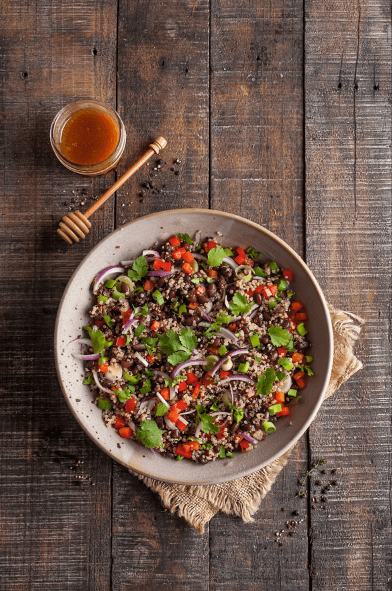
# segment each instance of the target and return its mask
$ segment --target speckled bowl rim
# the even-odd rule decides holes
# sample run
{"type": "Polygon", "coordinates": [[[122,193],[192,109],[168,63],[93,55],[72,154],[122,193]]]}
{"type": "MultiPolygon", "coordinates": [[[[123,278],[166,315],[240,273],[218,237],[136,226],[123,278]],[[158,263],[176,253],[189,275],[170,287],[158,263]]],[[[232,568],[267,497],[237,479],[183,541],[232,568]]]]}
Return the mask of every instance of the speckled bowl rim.
{"type": "Polygon", "coordinates": [[[275,234],[258,224],[243,217],[218,210],[195,208],[185,208],[181,209],[165,210],[146,215],[125,224],[102,239],[84,258],[71,276],[60,302],[56,319],[54,344],[55,350],[55,364],[60,385],[66,401],[72,413],[85,432],[94,442],[97,446],[114,460],[127,468],[147,477],[174,484],[193,485],[208,485],[231,481],[253,473],[271,463],[280,457],[294,445],[306,431],[316,415],[323,401],[329,382],[333,361],[333,331],[327,303],[318,282],[309,268],[297,253],[284,241],[275,234]],[[136,468],[129,463],[125,462],[101,443],[89,429],[89,427],[74,410],[68,397],[68,393],[64,385],[60,371],[59,353],[61,345],[58,331],[63,306],[75,277],[88,258],[106,241],[130,226],[138,223],[143,220],[176,215],[184,216],[189,213],[210,216],[222,216],[249,226],[265,235],[284,249],[293,257],[311,281],[320,300],[325,316],[328,336],[327,363],[327,369],[318,396],[318,400],[309,416],[300,429],[298,429],[288,443],[281,448],[278,452],[262,461],[257,465],[247,469],[240,469],[228,477],[213,478],[207,481],[201,482],[194,480],[184,480],[172,479],[169,475],[164,477],[152,475],[147,471],[136,468]]]}

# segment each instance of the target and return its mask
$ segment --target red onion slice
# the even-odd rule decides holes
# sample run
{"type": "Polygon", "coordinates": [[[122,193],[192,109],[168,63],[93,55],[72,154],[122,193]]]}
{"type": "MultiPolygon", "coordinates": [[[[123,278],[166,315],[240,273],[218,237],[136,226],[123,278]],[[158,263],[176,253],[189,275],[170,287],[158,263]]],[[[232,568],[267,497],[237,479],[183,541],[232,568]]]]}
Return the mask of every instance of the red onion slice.
{"type": "Polygon", "coordinates": [[[157,396],[162,403],[169,409],[170,409],[170,405],[167,402],[162,396],[160,393],[157,393],[157,396]]]}
{"type": "Polygon", "coordinates": [[[232,333],[228,330],[224,328],[221,328],[219,333],[217,334],[221,334],[221,335],[235,343],[238,341],[238,338],[232,333]]]}
{"type": "Polygon", "coordinates": [[[251,316],[252,313],[256,311],[259,307],[259,305],[255,304],[254,304],[248,312],[243,315],[243,317],[251,316]]]}
{"type": "Polygon", "coordinates": [[[229,383],[230,391],[232,399],[232,405],[234,405],[234,393],[233,388],[231,383],[229,383]]]}
{"type": "Polygon", "coordinates": [[[129,319],[125,325],[123,326],[122,333],[124,334],[129,331],[131,327],[137,320],[132,314],[129,319]]]}
{"type": "Polygon", "coordinates": [[[181,370],[192,365],[206,365],[208,362],[204,360],[196,359],[190,359],[190,360],[183,362],[176,366],[172,373],[172,379],[173,379],[178,375],[181,370]]]}
{"type": "Polygon", "coordinates": [[[92,372],[94,380],[96,384],[100,390],[105,392],[111,395],[113,394],[113,391],[106,388],[101,385],[99,381],[97,372],[94,369],[92,372]]]}
{"type": "Polygon", "coordinates": [[[142,351],[146,349],[146,345],[145,345],[142,343],[138,343],[132,346],[133,350],[138,351],[142,351]]]}
{"type": "Polygon", "coordinates": [[[189,424],[187,420],[184,418],[183,419],[181,414],[180,416],[181,420],[185,425],[188,425],[189,424]]]}
{"type": "Polygon", "coordinates": [[[223,262],[227,264],[234,270],[238,267],[238,265],[233,259],[229,257],[225,257],[223,260],[223,262]]]}
{"type": "Polygon", "coordinates": [[[199,245],[201,238],[201,232],[199,229],[195,234],[194,243],[195,247],[199,245]]]}
{"type": "Polygon", "coordinates": [[[99,273],[96,278],[94,282],[93,289],[93,293],[96,294],[101,283],[103,283],[107,277],[113,274],[122,272],[125,270],[124,267],[116,266],[113,266],[106,268],[99,273]]]}
{"type": "Polygon", "coordinates": [[[251,378],[247,376],[238,374],[234,374],[230,376],[229,376],[220,382],[220,386],[231,381],[242,381],[255,385],[256,382],[251,378]]]}
{"type": "Polygon", "coordinates": [[[224,363],[229,357],[231,357],[242,354],[246,354],[249,353],[249,350],[245,348],[241,348],[243,349],[239,349],[232,351],[230,351],[223,356],[219,361],[213,368],[211,371],[211,377],[214,376],[214,375],[217,371],[224,363]]]}
{"type": "Polygon", "coordinates": [[[224,301],[227,308],[230,309],[230,305],[226,294],[224,300],[224,301]]]}
{"type": "Polygon", "coordinates": [[[184,415],[192,414],[192,413],[196,412],[196,409],[194,409],[189,411],[188,411],[180,414],[181,418],[184,415]]]}
{"type": "Polygon", "coordinates": [[[84,354],[72,353],[72,356],[77,359],[80,359],[86,361],[90,361],[99,359],[100,355],[99,353],[97,354],[84,354]]]}
{"type": "Polygon", "coordinates": [[[137,352],[136,351],[135,356],[141,363],[147,367],[149,367],[149,363],[137,352]]]}
{"type": "Polygon", "coordinates": [[[203,255],[195,253],[193,253],[193,255],[195,259],[200,260],[204,262],[207,262],[208,261],[207,257],[206,257],[203,255]]]}
{"type": "Polygon", "coordinates": [[[152,270],[147,273],[148,276],[152,276],[163,277],[173,274],[173,271],[165,271],[161,270],[157,271],[156,270],[152,270]]]}
{"type": "Polygon", "coordinates": [[[246,440],[253,444],[255,444],[258,442],[250,436],[243,432],[238,433],[246,440]]]}
{"type": "Polygon", "coordinates": [[[162,371],[156,370],[154,370],[154,374],[157,376],[160,376],[168,380],[170,379],[168,374],[162,371]]]}
{"type": "Polygon", "coordinates": [[[199,438],[201,432],[202,426],[202,422],[201,419],[196,429],[195,434],[195,438],[199,438]]]}
{"type": "Polygon", "coordinates": [[[85,344],[91,346],[91,340],[88,338],[77,337],[71,341],[67,344],[67,346],[71,344],[71,343],[76,341],[81,344],[85,344]]]}
{"type": "Polygon", "coordinates": [[[211,324],[212,320],[211,319],[205,311],[200,307],[199,308],[200,311],[204,318],[205,317],[211,324]]]}
{"type": "Polygon", "coordinates": [[[147,257],[145,256],[151,255],[155,258],[161,258],[159,252],[155,250],[143,250],[141,255],[147,257]]]}
{"type": "Polygon", "coordinates": [[[283,380],[278,384],[280,391],[281,391],[286,394],[289,390],[290,389],[292,384],[292,380],[291,376],[286,376],[288,377],[284,380],[283,380]]]}
{"type": "Polygon", "coordinates": [[[225,415],[231,415],[231,412],[221,411],[216,411],[212,413],[209,413],[210,416],[225,415]]]}
{"type": "Polygon", "coordinates": [[[133,259],[131,260],[125,261],[121,261],[121,265],[123,265],[125,267],[132,265],[135,261],[137,259],[133,259]]]}
{"type": "Polygon", "coordinates": [[[175,424],[166,417],[168,416],[164,416],[164,420],[168,428],[168,429],[172,430],[176,430],[177,428],[175,424]]]}

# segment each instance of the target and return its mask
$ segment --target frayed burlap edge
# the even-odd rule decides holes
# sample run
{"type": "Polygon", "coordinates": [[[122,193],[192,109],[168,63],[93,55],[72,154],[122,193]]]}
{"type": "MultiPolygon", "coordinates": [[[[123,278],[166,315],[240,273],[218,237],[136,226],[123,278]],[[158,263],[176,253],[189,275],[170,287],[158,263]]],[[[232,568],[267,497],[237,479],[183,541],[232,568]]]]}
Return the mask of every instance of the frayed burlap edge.
{"type": "MultiPolygon", "coordinates": [[[[241,517],[246,522],[253,521],[252,515],[256,512],[261,501],[270,490],[277,476],[286,464],[294,446],[279,458],[262,469],[250,475],[223,484],[200,486],[191,486],[175,485],[156,480],[131,472],[146,484],[150,489],[159,494],[165,508],[185,519],[192,526],[202,533],[206,524],[219,511],[241,517]]],[[[348,379],[362,367],[362,363],[355,357],[352,350],[361,330],[362,319],[352,314],[341,311],[329,306],[334,338],[334,358],[330,381],[325,397],[329,397],[333,393],[348,379]]]]}

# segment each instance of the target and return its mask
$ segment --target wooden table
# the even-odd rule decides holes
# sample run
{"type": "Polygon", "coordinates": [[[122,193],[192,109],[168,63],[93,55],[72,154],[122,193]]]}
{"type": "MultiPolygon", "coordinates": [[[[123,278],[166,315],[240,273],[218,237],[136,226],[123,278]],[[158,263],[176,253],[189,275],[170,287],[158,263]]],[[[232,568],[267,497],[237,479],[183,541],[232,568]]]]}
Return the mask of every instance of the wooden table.
{"type": "Polygon", "coordinates": [[[391,221],[391,3],[386,0],[198,0],[37,0],[15,0],[2,3],[1,102],[2,361],[1,365],[0,588],[5,591],[130,591],[383,590],[392,589],[390,333],[391,221]],[[100,451],[81,430],[64,402],[55,371],[53,349],[54,322],[61,295],[74,269],[94,245],[115,228],[135,218],[162,209],[205,206],[239,214],[276,232],[304,257],[333,305],[360,315],[367,320],[356,352],[366,366],[326,402],[250,524],[219,513],[201,535],[181,520],[165,511],[156,496],[100,451]],[[49,143],[49,124],[58,110],[69,101],[89,95],[114,105],[123,118],[129,138],[118,176],[141,154],[150,140],[161,133],[169,140],[158,182],[162,193],[143,188],[148,168],[142,170],[95,215],[93,230],[86,241],[70,248],[59,240],[54,228],[65,211],[78,205],[83,212],[116,179],[116,173],[92,180],[69,172],[56,160],[49,143]],[[325,481],[336,468],[338,484],[328,491],[325,508],[311,500],[321,492],[313,477],[307,481],[308,499],[295,498],[299,479],[318,458],[327,458],[325,481]],[[291,538],[285,524],[295,509],[303,520],[291,538]],[[281,547],[276,541],[275,532],[286,530],[281,547]]]}

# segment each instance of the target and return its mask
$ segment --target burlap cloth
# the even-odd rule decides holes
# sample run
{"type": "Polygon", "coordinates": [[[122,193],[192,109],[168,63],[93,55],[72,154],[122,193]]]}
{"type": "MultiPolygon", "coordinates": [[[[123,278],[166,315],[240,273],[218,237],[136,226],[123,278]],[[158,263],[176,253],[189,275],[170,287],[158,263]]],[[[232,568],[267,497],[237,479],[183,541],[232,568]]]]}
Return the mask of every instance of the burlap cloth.
{"type": "MultiPolygon", "coordinates": [[[[158,493],[165,508],[182,517],[193,527],[202,532],[206,523],[219,511],[241,517],[246,522],[253,521],[252,516],[257,510],[261,500],[266,496],[277,476],[286,464],[293,447],[272,463],[250,475],[228,482],[216,485],[194,486],[175,485],[156,480],[131,472],[146,484],[149,488],[158,493]]],[[[325,397],[329,397],[347,380],[362,367],[362,363],[353,355],[353,347],[359,335],[360,325],[364,322],[358,317],[330,307],[329,308],[333,328],[334,340],[334,357],[331,377],[325,397]]]]}

